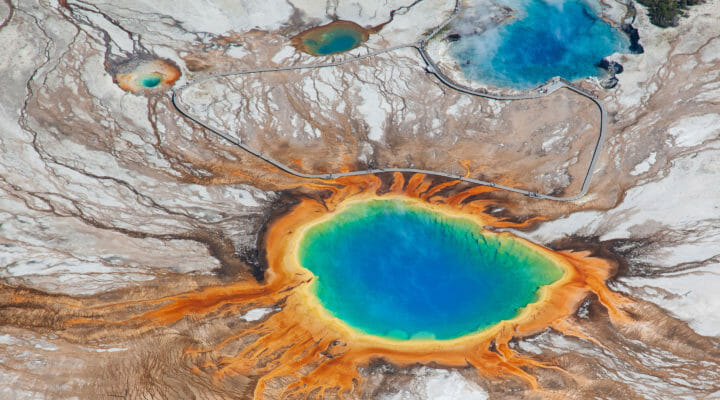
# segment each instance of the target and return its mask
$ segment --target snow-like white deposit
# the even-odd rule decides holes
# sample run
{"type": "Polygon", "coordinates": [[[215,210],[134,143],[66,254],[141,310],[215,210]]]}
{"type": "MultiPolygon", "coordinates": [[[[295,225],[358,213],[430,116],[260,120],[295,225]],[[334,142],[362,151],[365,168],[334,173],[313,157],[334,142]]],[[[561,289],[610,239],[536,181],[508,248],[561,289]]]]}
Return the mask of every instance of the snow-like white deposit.
{"type": "Polygon", "coordinates": [[[631,170],[631,175],[637,176],[646,172],[649,171],[652,166],[656,161],[657,152],[652,152],[648,157],[639,164],[638,163],[632,171],[631,170]]]}
{"type": "Polygon", "coordinates": [[[240,319],[251,322],[259,320],[263,318],[267,315],[276,310],[275,308],[267,307],[259,308],[250,310],[240,317],[240,319]]]}
{"type": "Polygon", "coordinates": [[[368,124],[369,130],[368,136],[370,140],[378,141],[382,139],[384,133],[385,123],[387,117],[387,113],[392,109],[380,92],[378,92],[374,86],[368,85],[361,85],[358,93],[363,100],[363,104],[357,108],[364,115],[364,122],[368,124]]]}
{"type": "MultiPolygon", "coordinates": [[[[547,222],[530,235],[535,241],[548,242],[563,236],[575,234],[583,236],[599,235],[601,240],[606,240],[648,236],[667,229],[695,229],[705,224],[709,215],[717,215],[720,208],[720,185],[709,185],[708,182],[714,182],[720,171],[720,149],[710,149],[675,160],[668,174],[662,179],[630,189],[622,203],[615,208],[606,212],[588,211],[576,213],[554,221],[547,222]]],[[[696,259],[695,254],[685,254],[683,257],[686,262],[696,259]]],[[[720,242],[712,246],[720,253],[720,242]]]]}
{"type": "MultiPolygon", "coordinates": [[[[661,179],[630,189],[621,204],[606,212],[589,211],[576,213],[560,219],[543,224],[540,228],[528,235],[532,240],[547,243],[568,235],[575,235],[587,237],[599,236],[600,240],[652,238],[657,235],[694,232],[692,239],[672,247],[659,247],[648,250],[641,261],[658,266],[670,267],[685,263],[701,262],[720,255],[720,233],[716,232],[720,220],[720,185],[714,183],[720,175],[720,148],[709,148],[675,160],[666,176],[661,179]]],[[[654,278],[622,278],[621,282],[634,286],[653,286],[678,291],[678,296],[654,296],[650,300],[661,305],[706,334],[718,335],[720,331],[720,317],[708,318],[708,315],[720,315],[720,300],[707,298],[717,297],[715,288],[720,287],[720,265],[714,264],[710,269],[706,267],[695,275],[654,278]],[[697,301],[694,306],[688,306],[692,301],[697,301]]]]}
{"type": "Polygon", "coordinates": [[[704,48],[701,53],[701,58],[703,62],[710,62],[720,60],[720,39],[716,38],[708,43],[704,48]]]}
{"type": "Polygon", "coordinates": [[[222,34],[233,31],[240,32],[252,29],[276,29],[292,15],[293,9],[291,5],[284,0],[246,0],[242,1],[224,0],[196,0],[189,2],[180,2],[172,0],[134,0],[124,1],[120,3],[106,0],[94,2],[97,7],[104,10],[116,8],[121,4],[123,9],[150,11],[163,15],[170,16],[180,22],[185,30],[222,34]]]}
{"type": "Polygon", "coordinates": [[[408,387],[415,389],[411,390],[404,389],[389,396],[384,397],[383,400],[483,400],[488,400],[488,394],[483,389],[473,382],[469,381],[457,371],[453,370],[444,370],[428,368],[421,368],[416,371],[416,376],[408,387]]]}
{"type": "Polygon", "coordinates": [[[699,145],[706,141],[720,138],[720,113],[712,113],[703,115],[686,117],[677,121],[668,129],[668,133],[674,137],[676,146],[690,147],[699,145]]]}
{"type": "Polygon", "coordinates": [[[648,287],[649,300],[689,323],[690,327],[701,335],[720,336],[720,297],[717,292],[720,285],[720,263],[716,263],[709,266],[685,275],[672,275],[652,279],[642,278],[623,278],[622,283],[632,287],[648,287]],[[663,289],[664,293],[654,292],[655,286],[663,289]]]}

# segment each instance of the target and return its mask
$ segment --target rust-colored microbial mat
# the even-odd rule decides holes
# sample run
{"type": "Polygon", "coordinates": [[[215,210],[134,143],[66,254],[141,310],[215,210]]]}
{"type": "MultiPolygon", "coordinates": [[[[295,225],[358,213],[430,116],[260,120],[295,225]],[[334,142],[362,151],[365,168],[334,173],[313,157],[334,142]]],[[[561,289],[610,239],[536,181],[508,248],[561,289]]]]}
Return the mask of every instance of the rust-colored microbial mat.
{"type": "Polygon", "coordinates": [[[118,86],[124,90],[135,93],[157,89],[163,91],[172,86],[179,78],[181,74],[179,68],[170,61],[162,59],[142,59],[132,60],[121,66],[118,72],[114,75],[114,79],[118,86]]]}
{"type": "MultiPolygon", "coordinates": [[[[406,181],[402,174],[395,174],[392,183],[380,193],[383,182],[375,176],[345,178],[316,186],[332,194],[322,200],[301,198],[291,211],[272,222],[265,239],[268,268],[263,282],[244,281],[227,286],[206,288],[202,290],[142,303],[153,308],[128,320],[111,322],[93,318],[77,318],[70,322],[74,327],[106,323],[142,327],[172,325],[184,318],[198,319],[211,314],[240,314],[251,308],[281,306],[279,310],[254,327],[229,335],[210,347],[194,346],[185,349],[186,362],[196,374],[207,374],[217,381],[235,375],[258,376],[255,399],[313,395],[347,396],[354,394],[363,383],[357,369],[376,359],[382,359],[399,366],[433,363],[449,367],[474,367],[478,373],[490,379],[517,378],[534,390],[541,390],[532,371],[539,369],[558,369],[553,365],[517,354],[509,345],[512,339],[535,334],[550,327],[573,336],[584,336],[566,320],[588,296],[594,294],[606,309],[612,321],[620,324],[633,321],[618,308],[630,301],[606,288],[605,282],[614,271],[614,265],[609,261],[591,256],[588,252],[554,251],[523,240],[527,244],[566,270],[562,279],[542,289],[539,301],[526,307],[517,317],[497,324],[479,332],[449,340],[394,340],[361,333],[329,315],[309,290],[314,275],[297,264],[295,250],[299,236],[305,226],[325,217],[349,202],[380,198],[404,199],[446,214],[474,219],[480,226],[496,228],[528,226],[533,220],[518,223],[492,217],[482,211],[493,203],[488,200],[478,200],[476,196],[494,190],[486,187],[476,187],[459,192],[450,190],[460,182],[448,182],[433,186],[424,175],[414,175],[406,181]]],[[[119,304],[117,308],[138,307],[138,304],[119,304]]]]}

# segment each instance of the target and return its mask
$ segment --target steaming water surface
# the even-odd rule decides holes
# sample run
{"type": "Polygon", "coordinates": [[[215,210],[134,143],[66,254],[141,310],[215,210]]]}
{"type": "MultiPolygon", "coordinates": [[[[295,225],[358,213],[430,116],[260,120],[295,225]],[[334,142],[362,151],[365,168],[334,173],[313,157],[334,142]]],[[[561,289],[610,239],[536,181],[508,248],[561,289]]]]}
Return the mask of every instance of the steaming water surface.
{"type": "Polygon", "coordinates": [[[401,201],[377,200],[351,205],[329,220],[310,228],[300,243],[299,262],[316,276],[314,283],[315,294],[328,312],[364,333],[398,339],[424,338],[451,339],[475,332],[517,315],[521,309],[538,298],[538,289],[559,279],[564,270],[514,238],[485,232],[471,220],[451,217],[401,201]]]}
{"type": "MultiPolygon", "coordinates": [[[[601,19],[591,5],[582,0],[562,0],[549,2],[542,0],[523,0],[510,5],[515,10],[513,16],[499,25],[492,26],[487,20],[479,25],[474,33],[465,34],[451,45],[451,51],[466,77],[494,86],[521,89],[535,88],[554,76],[560,76],[572,80],[598,75],[603,72],[596,65],[605,57],[615,52],[627,51],[630,42],[624,34],[601,19]]],[[[461,19],[463,24],[472,23],[472,19],[461,19]]]]}

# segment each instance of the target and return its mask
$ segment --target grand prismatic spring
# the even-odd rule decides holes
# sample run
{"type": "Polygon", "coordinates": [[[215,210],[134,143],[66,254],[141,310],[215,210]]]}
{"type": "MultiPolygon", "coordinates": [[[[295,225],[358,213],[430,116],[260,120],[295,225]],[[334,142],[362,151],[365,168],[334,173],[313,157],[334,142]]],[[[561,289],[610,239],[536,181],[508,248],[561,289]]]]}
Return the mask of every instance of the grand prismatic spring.
{"type": "Polygon", "coordinates": [[[471,220],[455,218],[400,200],[371,200],[352,204],[334,213],[333,217],[308,229],[300,242],[300,264],[315,275],[313,291],[324,307],[333,315],[364,333],[398,339],[451,339],[478,332],[503,320],[513,319],[525,306],[536,301],[540,288],[561,279],[564,268],[508,235],[501,235],[485,232],[471,220]]]}
{"type": "Polygon", "coordinates": [[[658,1],[540,0],[367,0],[359,1],[229,0],[0,0],[0,225],[0,399],[353,400],[720,399],[720,213],[720,68],[720,0],[658,2],[678,10],[644,6],[658,1]],[[525,194],[451,180],[453,176],[526,190],[525,194]],[[518,93],[556,74],[572,80],[518,93]],[[534,193],[573,199],[585,187],[586,195],[568,202],[539,198],[534,193]],[[660,16],[677,25],[666,29],[651,24],[660,16]],[[617,30],[631,37],[631,52],[617,30]]]}
{"type": "Polygon", "coordinates": [[[533,371],[558,367],[517,354],[509,345],[510,340],[538,333],[549,327],[574,336],[588,338],[566,320],[589,295],[595,295],[616,324],[632,322],[620,308],[630,300],[608,290],[604,282],[614,272],[614,264],[584,251],[553,251],[510,234],[488,231],[494,229],[532,225],[533,219],[521,223],[494,218],[483,211],[494,202],[474,198],[494,190],[486,187],[460,188],[458,180],[436,184],[422,173],[406,178],[397,172],[386,189],[380,177],[370,176],[338,179],[329,183],[307,183],[305,189],[330,194],[321,198],[301,196],[293,207],[269,222],[264,238],[267,267],[261,282],[250,280],[152,300],[94,308],[83,317],[69,319],[66,326],[86,332],[111,326],[145,332],[156,327],[176,324],[184,318],[210,318],[214,315],[238,315],[261,306],[278,310],[252,328],[220,337],[213,346],[190,346],[184,350],[184,361],[195,374],[209,374],[220,381],[236,375],[257,377],[254,398],[294,395],[325,394],[342,396],[356,391],[363,383],[357,370],[375,360],[385,360],[399,366],[432,363],[450,367],[474,367],[478,373],[491,379],[512,377],[539,391],[533,371]],[[381,254],[369,255],[367,246],[385,246],[381,254]],[[440,242],[424,250],[419,246],[430,239],[440,242]],[[372,279],[374,273],[386,274],[383,280],[372,279]],[[374,301],[363,304],[363,294],[374,301]],[[434,293],[447,288],[455,293],[434,293]],[[399,222],[409,225],[395,230],[399,222]],[[379,304],[389,309],[373,308],[379,304]]]}

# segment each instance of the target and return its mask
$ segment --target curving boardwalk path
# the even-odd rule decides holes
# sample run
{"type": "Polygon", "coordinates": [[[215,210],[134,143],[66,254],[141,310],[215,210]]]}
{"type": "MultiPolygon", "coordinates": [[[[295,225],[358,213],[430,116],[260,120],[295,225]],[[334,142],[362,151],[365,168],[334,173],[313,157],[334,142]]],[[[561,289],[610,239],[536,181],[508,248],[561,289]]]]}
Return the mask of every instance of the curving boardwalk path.
{"type": "Polygon", "coordinates": [[[457,0],[452,16],[419,41],[415,43],[388,48],[330,63],[247,70],[213,75],[197,80],[189,81],[180,87],[172,89],[171,98],[172,104],[180,114],[209,131],[281,170],[287,173],[301,178],[327,180],[343,177],[394,172],[421,173],[500,189],[525,195],[532,198],[560,201],[574,201],[584,196],[588,191],[594,168],[606,134],[607,122],[607,112],[601,101],[592,94],[559,77],[554,78],[535,90],[512,95],[494,94],[470,88],[457,83],[443,73],[425,50],[426,42],[435,35],[458,15],[461,1],[457,0]],[[195,118],[182,103],[182,92],[194,84],[223,77],[270,72],[335,67],[396,50],[411,47],[416,49],[426,65],[426,71],[434,76],[443,84],[452,89],[467,94],[497,100],[523,100],[544,97],[559,89],[568,89],[591,100],[598,107],[600,114],[600,131],[580,191],[573,195],[561,197],[549,195],[448,173],[414,168],[381,168],[339,173],[317,174],[309,174],[298,171],[247,146],[238,139],[195,118]]]}

